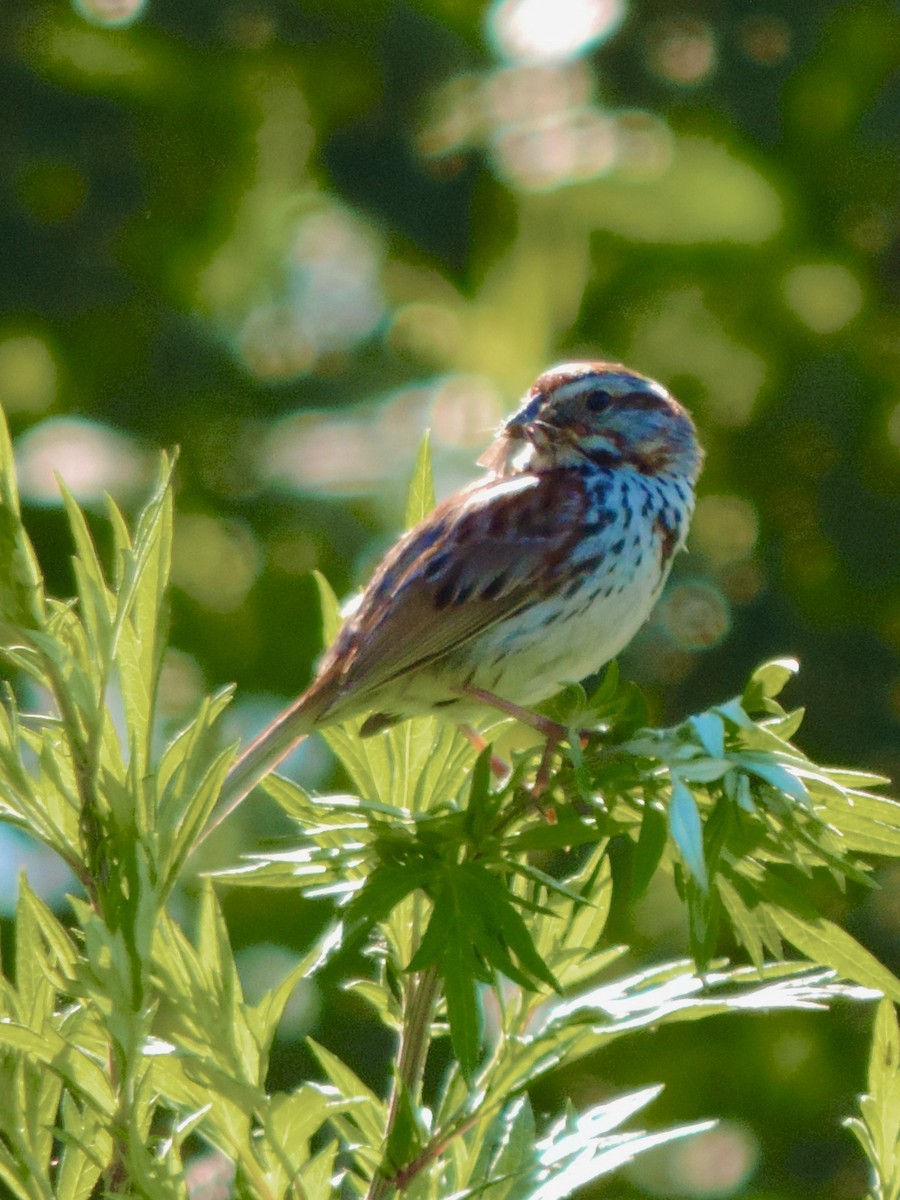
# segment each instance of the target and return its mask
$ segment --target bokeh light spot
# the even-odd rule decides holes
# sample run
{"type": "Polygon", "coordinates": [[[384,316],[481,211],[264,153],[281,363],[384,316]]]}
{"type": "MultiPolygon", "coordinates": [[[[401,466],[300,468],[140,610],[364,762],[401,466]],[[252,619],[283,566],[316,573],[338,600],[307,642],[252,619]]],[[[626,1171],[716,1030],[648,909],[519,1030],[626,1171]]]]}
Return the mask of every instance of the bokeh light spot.
{"type": "MultiPolygon", "coordinates": [[[[647,174],[644,187],[635,187],[633,178],[615,171],[585,190],[583,215],[594,229],[604,228],[631,241],[680,245],[728,243],[759,245],[775,235],[783,225],[783,207],[780,193],[753,164],[743,160],[728,147],[710,138],[682,135],[657,143],[666,153],[663,170],[647,174]]],[[[573,202],[573,211],[580,215],[581,209],[573,202]]]]}
{"type": "Polygon", "coordinates": [[[18,335],[4,338],[0,343],[0,404],[7,413],[20,413],[39,414],[52,406],[56,398],[58,373],[55,360],[47,343],[35,335],[18,335]]]}
{"type": "Polygon", "coordinates": [[[234,1195],[234,1182],[236,1174],[236,1167],[232,1159],[217,1150],[206,1153],[201,1153],[186,1164],[184,1174],[187,1193],[191,1200],[231,1200],[234,1195]]]}
{"type": "MultiPolygon", "coordinates": [[[[502,400],[496,389],[481,376],[454,374],[436,380],[433,384],[399,389],[382,400],[336,414],[306,411],[287,416],[273,425],[263,443],[260,461],[260,473],[268,482],[287,489],[349,496],[375,492],[383,483],[399,484],[411,463],[426,427],[433,428],[435,448],[483,445],[503,410],[502,400]]],[[[439,481],[445,464],[437,456],[434,468],[439,481]]],[[[455,486],[464,481],[453,479],[455,486]]]]}
{"type": "Polygon", "coordinates": [[[428,108],[415,142],[419,151],[425,157],[445,155],[467,147],[481,135],[485,117],[483,80],[474,73],[455,76],[435,89],[429,98],[428,108]]]}
{"type": "Polygon", "coordinates": [[[167,720],[186,720],[195,712],[203,697],[204,687],[203,673],[197,661],[191,655],[170,646],[166,651],[160,671],[157,699],[157,713],[167,720]]]}
{"type": "Polygon", "coordinates": [[[277,293],[251,307],[237,332],[236,347],[246,367],[259,378],[276,380],[293,377],[310,369],[323,355],[347,351],[373,334],[386,309],[379,278],[382,250],[373,232],[359,219],[336,205],[300,218],[288,236],[278,269],[277,293]]]}
{"type": "Polygon", "coordinates": [[[791,45],[791,31],[789,25],[780,17],[771,13],[754,15],[745,19],[739,26],[739,38],[741,46],[747,56],[760,65],[769,66],[779,63],[789,54],[791,45]]]}
{"type": "Polygon", "coordinates": [[[740,561],[748,557],[756,544],[759,531],[758,516],[755,508],[747,499],[732,495],[704,495],[699,499],[692,522],[691,533],[692,544],[717,566],[740,561]]]}
{"type": "Polygon", "coordinates": [[[474,375],[453,375],[447,377],[436,389],[430,415],[430,424],[435,444],[449,446],[480,447],[487,442],[503,411],[502,397],[495,387],[485,377],[474,375]]]}
{"type": "Polygon", "coordinates": [[[394,315],[389,332],[389,341],[393,349],[425,362],[443,365],[451,362],[458,352],[464,336],[463,326],[458,313],[446,305],[422,301],[404,305],[394,315]]]}
{"type": "Polygon", "coordinates": [[[47,420],[25,432],[16,442],[16,460],[22,497],[36,504],[58,505],[62,503],[56,476],[59,475],[79,502],[88,505],[101,501],[106,491],[118,498],[132,497],[145,487],[152,475],[152,459],[125,434],[97,422],[82,419],[57,417],[47,420]]]}
{"type": "Polygon", "coordinates": [[[148,0],[72,0],[75,11],[84,18],[95,24],[107,27],[122,27],[130,25],[138,19],[146,6],[148,0]]]}
{"type": "Polygon", "coordinates": [[[729,606],[721,591],[710,583],[697,579],[680,582],[667,591],[660,605],[659,614],[665,628],[675,645],[681,649],[691,651],[707,649],[721,642],[729,631],[731,622],[729,606]]]}
{"type": "Polygon", "coordinates": [[[266,544],[266,559],[273,569],[287,576],[298,576],[307,574],[319,565],[319,547],[310,533],[301,527],[296,528],[278,528],[268,534],[266,544]]]}
{"type": "Polygon", "coordinates": [[[172,578],[174,583],[201,605],[214,612],[227,613],[239,609],[261,570],[261,557],[256,540],[248,527],[236,521],[220,519],[200,513],[184,513],[176,518],[173,543],[172,578]]]}
{"type": "Polygon", "coordinates": [[[277,24],[273,12],[263,6],[246,8],[238,2],[225,9],[222,15],[222,24],[225,35],[231,42],[242,50],[259,51],[270,45],[277,34],[277,24]]]}
{"type": "Polygon", "coordinates": [[[294,378],[311,368],[316,360],[316,350],[305,329],[301,315],[285,304],[277,303],[260,303],[248,314],[237,335],[236,347],[245,367],[255,376],[268,382],[294,378]]]}
{"type": "Polygon", "coordinates": [[[789,576],[797,585],[811,590],[822,589],[832,578],[838,569],[838,561],[834,548],[823,536],[810,536],[786,547],[784,553],[785,568],[789,576]]]}
{"type": "Polygon", "coordinates": [[[648,35],[647,59],[650,69],[656,74],[669,82],[685,85],[695,85],[707,78],[715,68],[717,60],[716,42],[711,29],[703,20],[686,15],[667,18],[652,26],[648,35]]]}
{"type": "Polygon", "coordinates": [[[707,305],[700,288],[683,288],[662,295],[635,323],[627,358],[643,364],[643,369],[663,380],[678,393],[680,375],[699,383],[703,391],[702,415],[727,428],[740,428],[750,421],[766,377],[765,362],[760,356],[734,339],[723,326],[719,316],[707,305]]]}
{"type": "Polygon", "coordinates": [[[802,264],[789,271],[783,279],[783,294],[788,307],[814,332],[821,334],[833,333],[843,328],[860,313],[863,303],[863,291],[860,282],[849,269],[837,263],[802,264]]]}
{"type": "Polygon", "coordinates": [[[816,1049],[814,1038],[796,1029],[785,1029],[777,1034],[769,1048],[769,1070],[781,1080],[788,1080],[807,1074],[816,1049]]]}
{"type": "Polygon", "coordinates": [[[569,58],[582,53],[613,34],[622,22],[627,8],[622,0],[495,0],[487,14],[487,26],[490,39],[498,52],[511,61],[551,61],[569,58]]]}
{"type": "Polygon", "coordinates": [[[672,164],[674,153],[674,139],[668,124],[657,115],[641,110],[624,110],[616,114],[617,142],[615,173],[617,178],[635,183],[652,181],[665,174],[672,164]]]}
{"type": "Polygon", "coordinates": [[[715,1128],[701,1132],[690,1138],[642,1155],[628,1168],[628,1173],[653,1195],[669,1197],[684,1196],[704,1200],[732,1196],[749,1178],[756,1166],[759,1156],[758,1140],[745,1125],[721,1120],[715,1128]]]}
{"type": "Polygon", "coordinates": [[[586,180],[607,173],[614,165],[617,149],[616,122],[597,108],[587,107],[567,111],[554,118],[512,126],[498,131],[492,147],[493,156],[499,175],[520,188],[532,191],[546,191],[580,180],[586,180]]]}
{"type": "Polygon", "coordinates": [[[716,574],[716,579],[724,594],[730,602],[737,604],[747,604],[757,599],[766,587],[766,576],[760,562],[754,558],[726,563],[716,574]]]}

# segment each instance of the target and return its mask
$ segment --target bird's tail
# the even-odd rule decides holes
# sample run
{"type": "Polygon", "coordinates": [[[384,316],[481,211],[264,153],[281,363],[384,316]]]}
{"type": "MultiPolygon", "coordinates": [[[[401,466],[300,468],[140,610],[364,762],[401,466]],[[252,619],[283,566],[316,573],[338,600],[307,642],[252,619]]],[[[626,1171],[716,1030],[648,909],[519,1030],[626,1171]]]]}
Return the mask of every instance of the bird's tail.
{"type": "Polygon", "coordinates": [[[310,691],[302,695],[252,741],[232,766],[226,777],[215,813],[198,840],[198,844],[212,832],[237,808],[256,785],[280,763],[313,729],[322,707],[315,699],[310,691]]]}

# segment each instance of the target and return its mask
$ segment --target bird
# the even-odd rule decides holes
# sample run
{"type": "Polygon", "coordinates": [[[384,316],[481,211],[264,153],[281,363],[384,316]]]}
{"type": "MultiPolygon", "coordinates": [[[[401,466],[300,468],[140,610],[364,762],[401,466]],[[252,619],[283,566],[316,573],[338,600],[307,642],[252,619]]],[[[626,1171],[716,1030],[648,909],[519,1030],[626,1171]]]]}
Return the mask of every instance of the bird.
{"type": "Polygon", "coordinates": [[[540,375],[478,461],[486,473],[436,506],[386,553],[321,661],[309,687],[238,757],[223,786],[217,825],[310,731],[363,715],[360,735],[369,737],[415,714],[440,714],[464,726],[491,708],[528,719],[530,708],[600,669],[625,647],[650,615],[688,531],[703,454],[690,413],[667,389],[649,377],[614,361],[560,363],[540,375]]]}

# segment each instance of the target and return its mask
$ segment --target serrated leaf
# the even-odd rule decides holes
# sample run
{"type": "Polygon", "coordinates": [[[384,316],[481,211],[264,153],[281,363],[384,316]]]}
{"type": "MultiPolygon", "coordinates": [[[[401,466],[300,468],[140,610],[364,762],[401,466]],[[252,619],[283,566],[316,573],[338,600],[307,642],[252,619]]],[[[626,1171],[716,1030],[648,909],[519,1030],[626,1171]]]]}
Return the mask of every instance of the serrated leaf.
{"type": "Polygon", "coordinates": [[[76,1105],[71,1095],[64,1094],[62,1108],[62,1151],[60,1157],[56,1187],[56,1194],[59,1200],[90,1200],[97,1182],[109,1162],[113,1144],[110,1134],[89,1107],[80,1108],[76,1105]]]}
{"type": "Polygon", "coordinates": [[[779,905],[764,902],[762,906],[784,938],[812,961],[831,967],[845,978],[876,990],[900,1003],[900,981],[868,951],[843,929],[822,917],[804,918],[779,905]]]}
{"type": "Polygon", "coordinates": [[[46,623],[46,606],[43,591],[43,579],[32,545],[21,523],[20,506],[13,450],[5,415],[0,410],[0,640],[4,644],[10,640],[18,641],[20,637],[19,629],[41,629],[46,623]]]}
{"type": "Polygon", "coordinates": [[[381,864],[368,875],[363,886],[344,909],[344,919],[349,935],[356,937],[369,930],[377,923],[385,920],[393,909],[412,891],[425,886],[431,881],[434,867],[427,863],[381,864]]]}
{"type": "Polygon", "coordinates": [[[358,1077],[347,1064],[325,1047],[311,1038],[307,1038],[307,1043],[330,1083],[336,1088],[344,1103],[353,1104],[350,1118],[360,1131],[368,1146],[380,1148],[383,1144],[387,1122],[387,1107],[358,1077]]]}
{"type": "Polygon", "coordinates": [[[529,1099],[526,1095],[517,1097],[497,1114],[477,1141],[479,1148],[478,1156],[466,1183],[489,1200],[515,1200],[522,1196],[525,1177],[534,1167],[534,1147],[537,1135],[534,1115],[529,1099]]]}
{"type": "MultiPolygon", "coordinates": [[[[273,1147],[286,1170],[286,1183],[290,1180],[309,1156],[309,1145],[312,1138],[322,1127],[334,1106],[334,1097],[329,1095],[319,1086],[313,1083],[303,1083],[291,1093],[277,1093],[269,1097],[259,1113],[265,1138],[273,1147]]],[[[341,1106],[346,1108],[353,1103],[341,1099],[341,1106]]]]}
{"type": "Polygon", "coordinates": [[[115,599],[109,591],[90,531],[84,514],[63,481],[57,479],[76,551],[74,564],[81,614],[95,652],[100,656],[97,666],[103,669],[108,666],[107,657],[111,650],[111,640],[115,599]]]}
{"type": "Polygon", "coordinates": [[[746,905],[738,892],[724,876],[717,877],[716,886],[730,922],[738,939],[745,947],[754,965],[760,968],[764,960],[764,932],[762,925],[755,912],[746,905]]]}
{"type": "Polygon", "coordinates": [[[77,1047],[69,1044],[46,1024],[40,1033],[21,1024],[10,1022],[0,1022],[0,1049],[21,1053],[29,1062],[50,1069],[102,1117],[109,1119],[115,1110],[115,1100],[105,1071],[77,1047]]]}

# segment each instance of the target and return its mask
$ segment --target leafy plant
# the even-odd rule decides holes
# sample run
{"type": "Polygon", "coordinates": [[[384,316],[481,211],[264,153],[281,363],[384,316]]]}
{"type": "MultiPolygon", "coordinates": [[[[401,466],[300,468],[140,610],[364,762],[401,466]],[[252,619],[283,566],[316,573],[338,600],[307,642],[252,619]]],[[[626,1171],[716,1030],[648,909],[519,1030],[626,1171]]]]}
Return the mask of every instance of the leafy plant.
{"type": "Polygon", "coordinates": [[[872,1200],[896,1200],[900,1193],[900,1030],[894,1005],[885,998],[878,1006],[868,1073],[868,1092],[860,1098],[861,1117],[850,1117],[843,1123],[857,1138],[871,1164],[873,1176],[872,1200]]]}
{"type": "MultiPolygon", "coordinates": [[[[659,1091],[652,1086],[537,1127],[527,1088],[555,1068],[663,1023],[700,1020],[729,1010],[821,1007],[836,997],[900,996],[900,983],[857,942],[818,913],[805,886],[813,872],[866,882],[865,854],[900,854],[900,806],[872,791],[885,781],[866,773],[817,767],[791,742],[803,714],[783,710],[776,699],[796,664],[773,662],[756,671],[741,696],[666,730],[648,728],[639,694],[610,668],[592,694],[571,688],[553,709],[573,732],[557,758],[539,809],[529,788],[541,748],[513,749],[508,777],[497,783],[489,760],[451,726],[424,717],[362,741],[353,721],[325,733],[354,786],[353,794],[317,797],[276,776],[264,785],[297,828],[290,845],[218,872],[219,886],[286,887],[335,898],[336,921],[285,978],[253,1005],[244,998],[221,909],[207,881],[191,938],[172,917],[172,894],[191,873],[190,856],[211,827],[233,754],[218,730],[229,692],[207,699],[189,725],[157,757],[154,735],[172,511],[168,463],[132,535],[114,503],[107,506],[114,544],[111,578],[103,572],[85,516],[64,496],[75,548],[76,600],[66,604],[48,598],[19,513],[10,443],[0,436],[0,538],[2,651],[14,681],[28,676],[50,695],[49,715],[25,716],[11,687],[0,715],[0,816],[50,847],[70,867],[80,887],[66,924],[21,881],[13,968],[0,982],[0,1182],[22,1200],[84,1200],[99,1193],[171,1200],[188,1196],[189,1147],[199,1139],[229,1164],[236,1196],[260,1198],[487,1196],[494,1200],[548,1200],[565,1195],[644,1150],[707,1126],[691,1124],[649,1133],[622,1129],[659,1091]],[[348,946],[366,947],[371,973],[349,983],[398,1040],[391,1093],[383,1100],[333,1050],[311,1042],[322,1077],[273,1094],[266,1087],[271,1046],[292,988],[348,946]],[[695,959],[616,973],[626,948],[603,942],[612,889],[608,850],[613,837],[633,842],[632,895],[638,895],[658,870],[673,873],[689,922],[695,959]],[[717,928],[724,921],[747,950],[749,967],[713,960],[717,928]],[[448,1036],[453,1060],[436,1090],[422,1087],[429,1050],[448,1036]],[[780,962],[785,941],[800,958],[780,962]]],[[[879,1075],[857,1131],[867,1151],[887,1163],[884,1139],[872,1133],[886,1085],[879,1075]]],[[[410,520],[432,503],[427,455],[422,454],[410,498],[410,520]]],[[[337,604],[321,583],[326,637],[337,627],[337,604]]]]}

